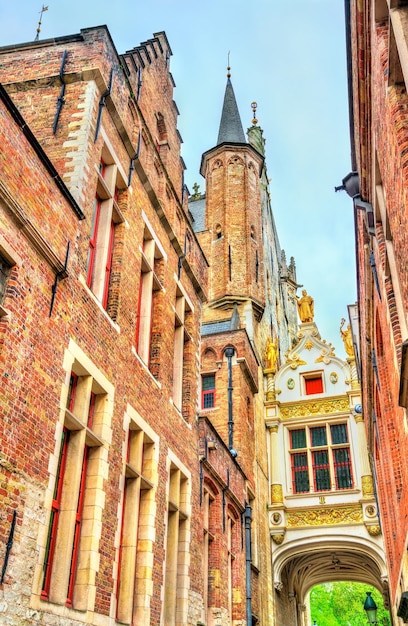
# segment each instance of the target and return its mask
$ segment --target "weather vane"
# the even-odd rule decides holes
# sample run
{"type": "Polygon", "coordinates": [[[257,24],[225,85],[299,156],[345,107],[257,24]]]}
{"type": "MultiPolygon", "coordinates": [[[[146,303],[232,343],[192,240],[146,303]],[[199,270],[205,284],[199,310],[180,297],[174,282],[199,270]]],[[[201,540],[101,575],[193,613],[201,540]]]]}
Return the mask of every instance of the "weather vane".
{"type": "Polygon", "coordinates": [[[255,125],[256,125],[258,121],[256,117],[257,101],[256,103],[255,101],[251,103],[251,106],[253,114],[252,124],[255,125]]]}
{"type": "Polygon", "coordinates": [[[38,23],[38,27],[37,27],[35,40],[36,42],[39,38],[39,35],[41,30],[42,18],[43,13],[48,10],[48,6],[43,5],[41,10],[40,13],[40,18],[38,23]]]}
{"type": "Polygon", "coordinates": [[[230,51],[228,51],[228,59],[227,64],[228,62],[227,69],[227,76],[229,79],[231,75],[230,70],[231,69],[230,66],[230,51]]]}

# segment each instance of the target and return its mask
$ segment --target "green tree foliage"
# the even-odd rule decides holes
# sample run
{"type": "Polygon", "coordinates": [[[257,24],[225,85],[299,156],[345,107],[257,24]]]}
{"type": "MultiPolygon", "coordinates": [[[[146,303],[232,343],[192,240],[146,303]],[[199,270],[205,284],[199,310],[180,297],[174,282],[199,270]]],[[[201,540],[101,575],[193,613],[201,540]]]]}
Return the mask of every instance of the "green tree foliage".
{"type": "Polygon", "coordinates": [[[366,597],[366,592],[370,591],[378,609],[377,618],[379,626],[390,626],[390,620],[388,611],[384,608],[382,596],[378,590],[363,583],[347,582],[324,583],[311,589],[310,598],[311,615],[312,623],[316,621],[317,626],[367,626],[367,617],[363,607],[366,597]]]}

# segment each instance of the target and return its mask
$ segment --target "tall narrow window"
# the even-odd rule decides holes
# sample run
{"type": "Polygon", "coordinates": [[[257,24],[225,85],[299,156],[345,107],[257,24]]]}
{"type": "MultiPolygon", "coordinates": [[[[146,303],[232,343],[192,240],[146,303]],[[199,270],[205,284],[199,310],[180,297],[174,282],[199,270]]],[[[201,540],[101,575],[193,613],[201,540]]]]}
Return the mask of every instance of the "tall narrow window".
{"type": "Polygon", "coordinates": [[[103,156],[98,167],[97,187],[89,239],[86,283],[107,310],[108,306],[109,292],[112,270],[112,263],[114,252],[114,239],[116,226],[124,220],[117,202],[119,190],[126,187],[123,175],[120,174],[120,169],[114,159],[105,146],[103,150],[103,156]]]}
{"type": "Polygon", "coordinates": [[[308,461],[307,454],[305,451],[304,453],[291,454],[292,464],[292,479],[293,489],[295,493],[299,493],[308,492],[310,487],[309,482],[308,461]]]}
{"type": "Polygon", "coordinates": [[[233,619],[233,610],[234,596],[233,592],[235,580],[235,562],[237,550],[237,542],[238,524],[236,523],[239,517],[231,507],[228,508],[226,524],[227,540],[227,564],[228,594],[228,612],[231,623],[233,619]]]}
{"type": "Polygon", "coordinates": [[[10,274],[11,266],[9,262],[0,254],[0,306],[4,299],[6,291],[7,282],[10,274]]]}
{"type": "MultiPolygon", "coordinates": [[[[12,255],[14,254],[8,245],[0,235],[0,318],[7,316],[8,312],[3,306],[8,295],[7,292],[7,288],[13,267],[17,264],[12,255]]],[[[12,296],[12,292],[10,292],[10,296],[12,296]]]]}
{"type": "Polygon", "coordinates": [[[101,210],[101,202],[100,198],[96,197],[94,203],[94,208],[89,241],[89,245],[87,265],[87,284],[90,288],[93,282],[93,278],[95,262],[96,251],[99,222],[101,210]]]}
{"type": "Polygon", "coordinates": [[[186,327],[186,321],[188,314],[191,310],[189,302],[181,290],[179,285],[176,292],[175,315],[174,344],[173,379],[173,400],[176,407],[181,411],[182,409],[183,388],[184,368],[184,358],[185,344],[190,338],[189,334],[186,327]]]}
{"type": "Polygon", "coordinates": [[[128,434],[128,445],[125,469],[125,483],[122,512],[122,523],[120,543],[117,594],[117,621],[125,623],[144,623],[142,617],[138,612],[146,606],[143,590],[138,587],[138,581],[140,585],[145,576],[139,574],[145,569],[145,549],[138,546],[139,541],[147,540],[148,536],[140,537],[143,526],[151,525],[153,513],[152,472],[154,460],[154,443],[150,437],[135,424],[131,422],[128,434]]]}
{"type": "Polygon", "coordinates": [[[319,491],[330,490],[331,486],[330,479],[330,474],[329,463],[328,450],[320,450],[312,453],[313,465],[314,489],[315,491],[319,491]]]}
{"type": "Polygon", "coordinates": [[[186,617],[186,607],[184,602],[186,586],[188,567],[189,525],[188,524],[188,501],[189,495],[187,478],[178,467],[172,464],[170,471],[167,525],[166,555],[165,579],[163,613],[164,617],[163,623],[167,626],[174,626],[185,621],[186,617]]]}
{"type": "Polygon", "coordinates": [[[156,296],[163,288],[159,276],[160,265],[163,259],[163,252],[157,241],[146,226],[144,234],[141,263],[141,269],[136,326],[136,349],[140,357],[149,368],[152,344],[152,331],[154,320],[154,305],[156,296]]]}
{"type": "Polygon", "coordinates": [[[52,567],[54,556],[59,517],[61,508],[62,490],[64,478],[68,444],[70,432],[64,427],[63,431],[55,483],[52,504],[44,561],[42,589],[41,594],[41,599],[48,599],[50,587],[52,567]]]}
{"type": "Polygon", "coordinates": [[[215,374],[211,374],[207,375],[202,375],[202,409],[212,408],[215,407],[215,374]]]}
{"type": "Polygon", "coordinates": [[[87,607],[88,585],[96,574],[95,568],[90,563],[89,547],[86,539],[82,537],[84,503],[87,498],[87,522],[89,529],[93,528],[94,523],[90,516],[94,510],[98,490],[88,483],[94,475],[100,471],[102,440],[98,433],[106,420],[105,403],[106,394],[92,376],[85,374],[83,366],[75,363],[69,380],[64,424],[55,480],[43,569],[43,576],[41,594],[41,599],[83,610],[87,607]]]}
{"type": "Polygon", "coordinates": [[[205,615],[205,620],[208,624],[209,598],[210,578],[209,576],[211,564],[211,546],[215,536],[212,533],[213,520],[212,519],[212,505],[214,501],[214,497],[208,489],[204,489],[203,500],[203,561],[204,599],[203,600],[205,615]]]}

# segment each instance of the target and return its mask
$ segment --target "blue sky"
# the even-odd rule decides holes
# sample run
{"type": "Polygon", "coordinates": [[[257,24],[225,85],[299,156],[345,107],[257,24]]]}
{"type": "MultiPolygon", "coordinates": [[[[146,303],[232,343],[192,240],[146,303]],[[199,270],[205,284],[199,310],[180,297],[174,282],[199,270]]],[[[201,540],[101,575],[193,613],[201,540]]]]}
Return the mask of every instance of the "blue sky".
{"type": "MultiPolygon", "coordinates": [[[[201,154],[216,144],[226,80],[226,69],[229,52],[232,80],[244,128],[251,126],[251,101],[258,102],[257,116],[266,140],[266,156],[272,203],[281,246],[296,262],[298,282],[315,298],[315,319],[323,339],[334,344],[340,357],[345,355],[338,328],[342,317],[347,317],[347,305],[356,302],[354,235],[352,202],[344,192],[335,193],[334,188],[351,169],[348,112],[344,15],[344,0],[258,0],[253,3],[241,0],[159,0],[147,2],[124,0],[50,0],[42,19],[40,39],[77,33],[83,28],[106,24],[120,54],[164,29],[172,47],[171,69],[176,85],[174,97],[180,112],[178,127],[183,138],[182,155],[187,166],[186,182],[191,192],[195,181],[204,192],[204,181],[199,173],[201,154]]],[[[0,3],[0,46],[34,40],[42,4],[40,0],[16,0],[0,3]]]]}

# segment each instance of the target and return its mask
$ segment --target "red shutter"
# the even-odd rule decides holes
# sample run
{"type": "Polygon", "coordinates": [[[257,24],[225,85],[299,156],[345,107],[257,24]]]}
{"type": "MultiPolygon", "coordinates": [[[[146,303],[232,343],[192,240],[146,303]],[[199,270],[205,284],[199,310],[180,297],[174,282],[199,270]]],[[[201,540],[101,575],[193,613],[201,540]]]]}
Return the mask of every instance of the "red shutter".
{"type": "Polygon", "coordinates": [[[319,377],[309,378],[305,378],[305,387],[306,395],[316,394],[319,393],[323,393],[323,383],[322,378],[320,375],[319,377]]]}

